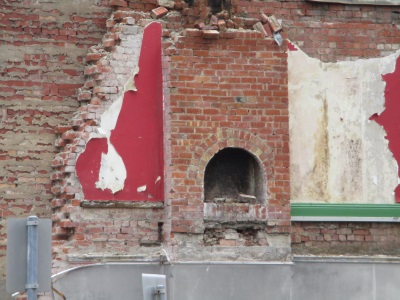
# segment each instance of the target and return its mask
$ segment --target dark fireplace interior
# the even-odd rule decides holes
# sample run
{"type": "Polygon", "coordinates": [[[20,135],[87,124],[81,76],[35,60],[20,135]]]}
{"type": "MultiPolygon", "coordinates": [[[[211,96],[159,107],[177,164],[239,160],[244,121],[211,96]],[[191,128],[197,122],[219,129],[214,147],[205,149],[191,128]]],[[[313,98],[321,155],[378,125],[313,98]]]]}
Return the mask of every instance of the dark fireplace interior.
{"type": "Polygon", "coordinates": [[[263,177],[259,163],[252,154],[245,150],[238,148],[225,148],[216,153],[206,166],[204,182],[204,186],[205,202],[230,202],[259,203],[265,200],[263,177]]]}

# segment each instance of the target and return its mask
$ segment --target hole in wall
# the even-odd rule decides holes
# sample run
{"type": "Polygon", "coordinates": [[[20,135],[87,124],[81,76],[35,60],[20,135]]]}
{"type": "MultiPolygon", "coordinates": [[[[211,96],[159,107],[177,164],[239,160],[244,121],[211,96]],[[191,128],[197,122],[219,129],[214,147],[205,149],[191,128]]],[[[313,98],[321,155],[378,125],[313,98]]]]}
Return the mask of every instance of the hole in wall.
{"type": "Polygon", "coordinates": [[[216,153],[206,166],[204,178],[204,190],[205,202],[228,202],[260,203],[265,201],[265,188],[262,169],[258,160],[252,154],[245,150],[240,148],[233,148],[229,147],[223,149],[216,153]]]}
{"type": "Polygon", "coordinates": [[[224,10],[228,11],[229,13],[231,5],[231,0],[208,0],[208,4],[211,9],[211,13],[214,14],[216,14],[224,10]]]}
{"type": "Polygon", "coordinates": [[[158,222],[158,242],[160,242],[160,244],[163,240],[163,224],[165,223],[161,222],[158,222]]]}

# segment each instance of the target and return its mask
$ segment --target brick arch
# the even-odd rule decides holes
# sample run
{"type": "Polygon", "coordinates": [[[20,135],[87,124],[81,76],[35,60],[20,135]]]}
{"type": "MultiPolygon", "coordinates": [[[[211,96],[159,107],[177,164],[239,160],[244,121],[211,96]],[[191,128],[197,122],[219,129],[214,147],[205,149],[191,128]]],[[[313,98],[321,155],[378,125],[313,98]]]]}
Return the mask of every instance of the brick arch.
{"type": "Polygon", "coordinates": [[[196,154],[196,158],[192,160],[189,169],[196,181],[196,185],[201,187],[201,199],[204,199],[204,175],[206,167],[209,162],[219,150],[230,147],[235,148],[240,148],[249,152],[256,160],[259,164],[262,171],[263,179],[266,185],[267,179],[272,173],[272,169],[273,153],[270,147],[266,145],[266,143],[255,134],[244,130],[236,129],[220,129],[217,133],[210,136],[197,148],[196,154]]]}

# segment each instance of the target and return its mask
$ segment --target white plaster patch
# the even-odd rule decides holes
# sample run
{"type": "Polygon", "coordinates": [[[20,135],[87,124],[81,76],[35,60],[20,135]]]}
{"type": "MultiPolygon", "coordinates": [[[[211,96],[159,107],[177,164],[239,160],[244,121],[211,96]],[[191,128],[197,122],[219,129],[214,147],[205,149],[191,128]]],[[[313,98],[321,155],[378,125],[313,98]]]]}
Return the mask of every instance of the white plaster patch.
{"type": "Polygon", "coordinates": [[[145,185],[141,186],[137,188],[137,192],[142,192],[146,191],[147,187],[148,186],[145,185]]]}
{"type": "Polygon", "coordinates": [[[136,88],[134,79],[135,77],[139,72],[139,67],[137,66],[132,76],[127,82],[124,86],[124,92],[129,91],[137,91],[137,88],[136,88]]]}
{"type": "Polygon", "coordinates": [[[293,202],[363,203],[393,203],[393,190],[397,185],[397,163],[390,152],[383,128],[375,122],[370,122],[369,118],[376,113],[381,113],[384,109],[385,100],[384,95],[385,83],[382,79],[382,74],[393,73],[399,52],[387,57],[335,63],[325,63],[309,57],[301,49],[288,52],[289,84],[289,91],[291,179],[291,197],[293,202]]]}
{"type": "Polygon", "coordinates": [[[99,174],[99,179],[96,183],[96,187],[102,189],[110,189],[114,193],[118,192],[124,188],[124,183],[127,175],[125,166],[122,160],[111,143],[108,143],[108,154],[102,154],[101,163],[99,174]]]}

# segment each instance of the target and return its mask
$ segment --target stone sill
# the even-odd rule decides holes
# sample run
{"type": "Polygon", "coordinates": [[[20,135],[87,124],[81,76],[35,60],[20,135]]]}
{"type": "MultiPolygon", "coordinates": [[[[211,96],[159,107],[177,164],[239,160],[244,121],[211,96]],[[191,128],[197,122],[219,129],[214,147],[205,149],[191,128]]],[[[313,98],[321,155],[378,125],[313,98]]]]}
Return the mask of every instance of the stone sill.
{"type": "Polygon", "coordinates": [[[234,203],[222,203],[224,204],[216,203],[204,203],[204,222],[229,223],[263,223],[268,221],[267,214],[267,205],[263,204],[234,203]]]}
{"type": "Polygon", "coordinates": [[[157,208],[161,209],[164,208],[164,202],[154,202],[132,201],[97,201],[83,200],[85,201],[81,201],[81,207],[86,208],[115,208],[136,209],[150,209],[157,208]]]}
{"type": "Polygon", "coordinates": [[[99,254],[100,255],[92,254],[88,254],[84,255],[69,255],[67,258],[69,263],[89,263],[112,262],[159,262],[164,260],[163,255],[154,255],[150,256],[142,255],[111,255],[103,254],[105,255],[99,254]]]}

